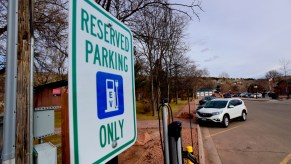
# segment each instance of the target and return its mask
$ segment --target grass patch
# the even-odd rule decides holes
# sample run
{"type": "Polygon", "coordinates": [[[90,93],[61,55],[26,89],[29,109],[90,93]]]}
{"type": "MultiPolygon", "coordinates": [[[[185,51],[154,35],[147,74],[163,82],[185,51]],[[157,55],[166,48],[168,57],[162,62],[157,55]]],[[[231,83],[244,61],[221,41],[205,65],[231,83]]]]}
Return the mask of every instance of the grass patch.
{"type": "MultiPolygon", "coordinates": [[[[158,118],[158,116],[152,116],[151,105],[149,102],[139,101],[136,102],[136,107],[137,119],[146,120],[157,120],[158,118]]],[[[172,109],[173,114],[177,113],[181,107],[182,107],[187,104],[187,100],[178,100],[178,101],[177,105],[175,102],[171,102],[170,105],[172,109]]],[[[158,113],[155,114],[158,115],[158,113]]]]}
{"type": "Polygon", "coordinates": [[[173,114],[178,112],[180,108],[187,104],[189,102],[186,100],[178,100],[178,101],[177,105],[175,102],[170,103],[170,105],[172,109],[173,114]]]}
{"type": "Polygon", "coordinates": [[[56,111],[54,112],[55,116],[54,114],[55,118],[55,128],[61,128],[61,116],[62,118],[61,114],[62,114],[61,110],[56,111]]]}

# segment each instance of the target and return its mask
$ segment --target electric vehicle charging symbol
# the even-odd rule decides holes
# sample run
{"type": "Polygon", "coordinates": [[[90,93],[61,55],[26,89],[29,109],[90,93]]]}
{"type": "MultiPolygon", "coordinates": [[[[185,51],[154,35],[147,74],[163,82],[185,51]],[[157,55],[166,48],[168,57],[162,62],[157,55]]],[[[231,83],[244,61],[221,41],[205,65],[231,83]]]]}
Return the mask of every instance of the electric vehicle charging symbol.
{"type": "Polygon", "coordinates": [[[107,105],[107,109],[105,110],[106,114],[108,112],[110,112],[118,110],[118,80],[106,79],[106,93],[107,105]]]}
{"type": "Polygon", "coordinates": [[[115,116],[120,115],[124,113],[124,99],[123,84],[123,80],[122,76],[103,72],[98,72],[96,73],[97,101],[97,115],[99,119],[102,119],[115,116]]]}

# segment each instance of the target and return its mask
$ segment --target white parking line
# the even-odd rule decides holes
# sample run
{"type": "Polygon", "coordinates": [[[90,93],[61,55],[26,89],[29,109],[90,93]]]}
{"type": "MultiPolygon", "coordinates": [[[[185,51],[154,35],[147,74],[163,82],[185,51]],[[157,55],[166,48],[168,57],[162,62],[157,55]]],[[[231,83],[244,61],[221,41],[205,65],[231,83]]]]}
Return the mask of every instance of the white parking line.
{"type": "Polygon", "coordinates": [[[287,155],[280,163],[281,164],[287,164],[287,163],[291,158],[291,153],[287,155]]]}
{"type": "Polygon", "coordinates": [[[217,133],[215,133],[205,137],[206,138],[212,137],[219,134],[232,130],[237,128],[243,125],[240,125],[232,128],[226,129],[228,130],[221,131],[217,133]]]}

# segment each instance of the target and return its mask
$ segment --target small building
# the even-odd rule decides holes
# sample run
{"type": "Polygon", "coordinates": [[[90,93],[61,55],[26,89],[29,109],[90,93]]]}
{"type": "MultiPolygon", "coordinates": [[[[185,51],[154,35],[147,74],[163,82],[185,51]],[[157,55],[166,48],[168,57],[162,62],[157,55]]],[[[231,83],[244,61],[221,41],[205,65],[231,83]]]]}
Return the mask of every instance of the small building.
{"type": "Polygon", "coordinates": [[[209,89],[205,88],[207,89],[201,89],[196,92],[197,97],[199,97],[212,96],[216,90],[217,89],[211,89],[207,88],[209,89]]]}
{"type": "Polygon", "coordinates": [[[68,85],[68,81],[64,80],[60,81],[59,81],[46,84],[35,87],[34,88],[34,108],[38,108],[56,106],[61,106],[61,94],[63,91],[68,85]]]}

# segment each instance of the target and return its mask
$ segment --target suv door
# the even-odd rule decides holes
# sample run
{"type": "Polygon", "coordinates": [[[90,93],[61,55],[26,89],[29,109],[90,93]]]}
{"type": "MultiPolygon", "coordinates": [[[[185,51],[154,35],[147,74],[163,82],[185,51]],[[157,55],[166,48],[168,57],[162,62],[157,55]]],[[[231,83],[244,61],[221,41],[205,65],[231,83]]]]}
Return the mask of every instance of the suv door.
{"type": "Polygon", "coordinates": [[[230,101],[227,107],[228,108],[228,112],[230,116],[230,119],[232,119],[236,117],[237,117],[236,105],[236,101],[234,100],[230,100],[230,101]],[[234,108],[230,108],[231,104],[233,107],[234,108]]]}
{"type": "Polygon", "coordinates": [[[242,114],[243,106],[242,105],[242,101],[240,100],[236,100],[236,117],[240,117],[242,114]]]}

